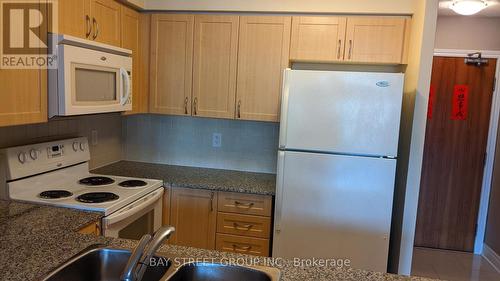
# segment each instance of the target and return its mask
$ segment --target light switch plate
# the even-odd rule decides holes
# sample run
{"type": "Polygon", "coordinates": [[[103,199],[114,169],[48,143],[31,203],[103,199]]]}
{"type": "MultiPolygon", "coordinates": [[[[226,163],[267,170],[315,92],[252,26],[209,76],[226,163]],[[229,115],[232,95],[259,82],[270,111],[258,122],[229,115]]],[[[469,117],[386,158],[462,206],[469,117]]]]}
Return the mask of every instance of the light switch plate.
{"type": "Polygon", "coordinates": [[[219,148],[222,146],[222,134],[220,133],[213,133],[212,138],[212,147],[219,148]]]}

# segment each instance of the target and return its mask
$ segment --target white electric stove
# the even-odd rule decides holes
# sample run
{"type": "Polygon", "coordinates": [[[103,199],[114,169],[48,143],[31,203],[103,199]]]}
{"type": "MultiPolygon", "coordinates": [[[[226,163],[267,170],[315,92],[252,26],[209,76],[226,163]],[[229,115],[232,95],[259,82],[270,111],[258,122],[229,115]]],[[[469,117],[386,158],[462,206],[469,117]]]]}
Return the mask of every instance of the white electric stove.
{"type": "Polygon", "coordinates": [[[160,227],[162,222],[162,208],[163,182],[158,180],[90,174],[88,163],[90,156],[87,138],[77,138],[51,142],[8,148],[0,150],[1,166],[0,172],[5,186],[2,190],[1,198],[5,199],[92,211],[101,212],[104,216],[101,223],[103,234],[108,237],[139,238],[146,233],[152,233],[160,227]]]}

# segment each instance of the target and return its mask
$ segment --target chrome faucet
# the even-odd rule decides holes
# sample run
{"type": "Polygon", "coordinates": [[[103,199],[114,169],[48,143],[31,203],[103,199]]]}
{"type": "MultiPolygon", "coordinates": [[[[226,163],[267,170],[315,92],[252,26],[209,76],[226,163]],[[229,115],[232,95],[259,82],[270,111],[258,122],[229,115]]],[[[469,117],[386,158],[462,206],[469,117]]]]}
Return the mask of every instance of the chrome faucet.
{"type": "Polygon", "coordinates": [[[149,261],[153,256],[164,241],[168,240],[171,235],[175,232],[175,228],[170,226],[162,227],[155,232],[153,236],[147,234],[142,237],[138,245],[134,250],[131,255],[123,272],[120,280],[125,281],[141,281],[146,270],[149,265],[149,261]]]}

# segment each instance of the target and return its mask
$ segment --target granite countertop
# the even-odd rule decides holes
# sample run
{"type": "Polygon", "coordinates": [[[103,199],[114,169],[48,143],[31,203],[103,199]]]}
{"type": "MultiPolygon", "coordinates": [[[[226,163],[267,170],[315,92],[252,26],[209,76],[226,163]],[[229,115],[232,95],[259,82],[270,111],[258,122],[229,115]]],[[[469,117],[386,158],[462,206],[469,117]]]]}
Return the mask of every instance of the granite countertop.
{"type": "Polygon", "coordinates": [[[267,195],[274,195],[276,187],[276,175],[272,174],[246,172],[226,170],[168,165],[127,161],[120,161],[91,171],[92,173],[155,179],[159,179],[163,180],[165,184],[174,187],[180,187],[204,189],[220,191],[236,192],[267,195]]]}
{"type": "MultiPolygon", "coordinates": [[[[113,247],[130,249],[136,246],[137,241],[101,237],[80,234],[76,231],[88,224],[100,219],[101,214],[63,208],[4,201],[0,201],[0,247],[1,251],[0,260],[2,267],[0,271],[0,280],[18,281],[35,281],[41,279],[64,262],[89,246],[95,244],[103,244],[113,247]]],[[[351,269],[340,269],[332,267],[304,266],[295,267],[292,260],[283,260],[278,267],[281,272],[281,281],[293,281],[316,280],[321,281],[354,280],[386,280],[390,281],[407,280],[416,280],[425,281],[431,279],[408,277],[351,269]]],[[[236,260],[251,260],[258,264],[263,264],[268,260],[264,258],[258,258],[241,255],[177,246],[166,245],[159,250],[160,254],[165,256],[174,255],[181,258],[197,259],[207,258],[213,261],[226,262],[231,259],[236,260]]]]}

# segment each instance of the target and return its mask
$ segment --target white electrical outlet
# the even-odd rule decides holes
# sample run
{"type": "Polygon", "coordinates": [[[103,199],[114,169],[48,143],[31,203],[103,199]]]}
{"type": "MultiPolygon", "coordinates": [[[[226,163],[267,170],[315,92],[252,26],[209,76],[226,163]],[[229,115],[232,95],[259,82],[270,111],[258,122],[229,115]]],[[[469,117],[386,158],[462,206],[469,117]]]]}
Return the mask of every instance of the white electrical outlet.
{"type": "Polygon", "coordinates": [[[212,140],[212,146],[216,148],[220,148],[222,145],[222,134],[220,133],[213,133],[212,140]]]}
{"type": "Polygon", "coordinates": [[[92,146],[97,146],[98,144],[98,131],[96,130],[92,130],[91,133],[91,142],[92,146]]]}

